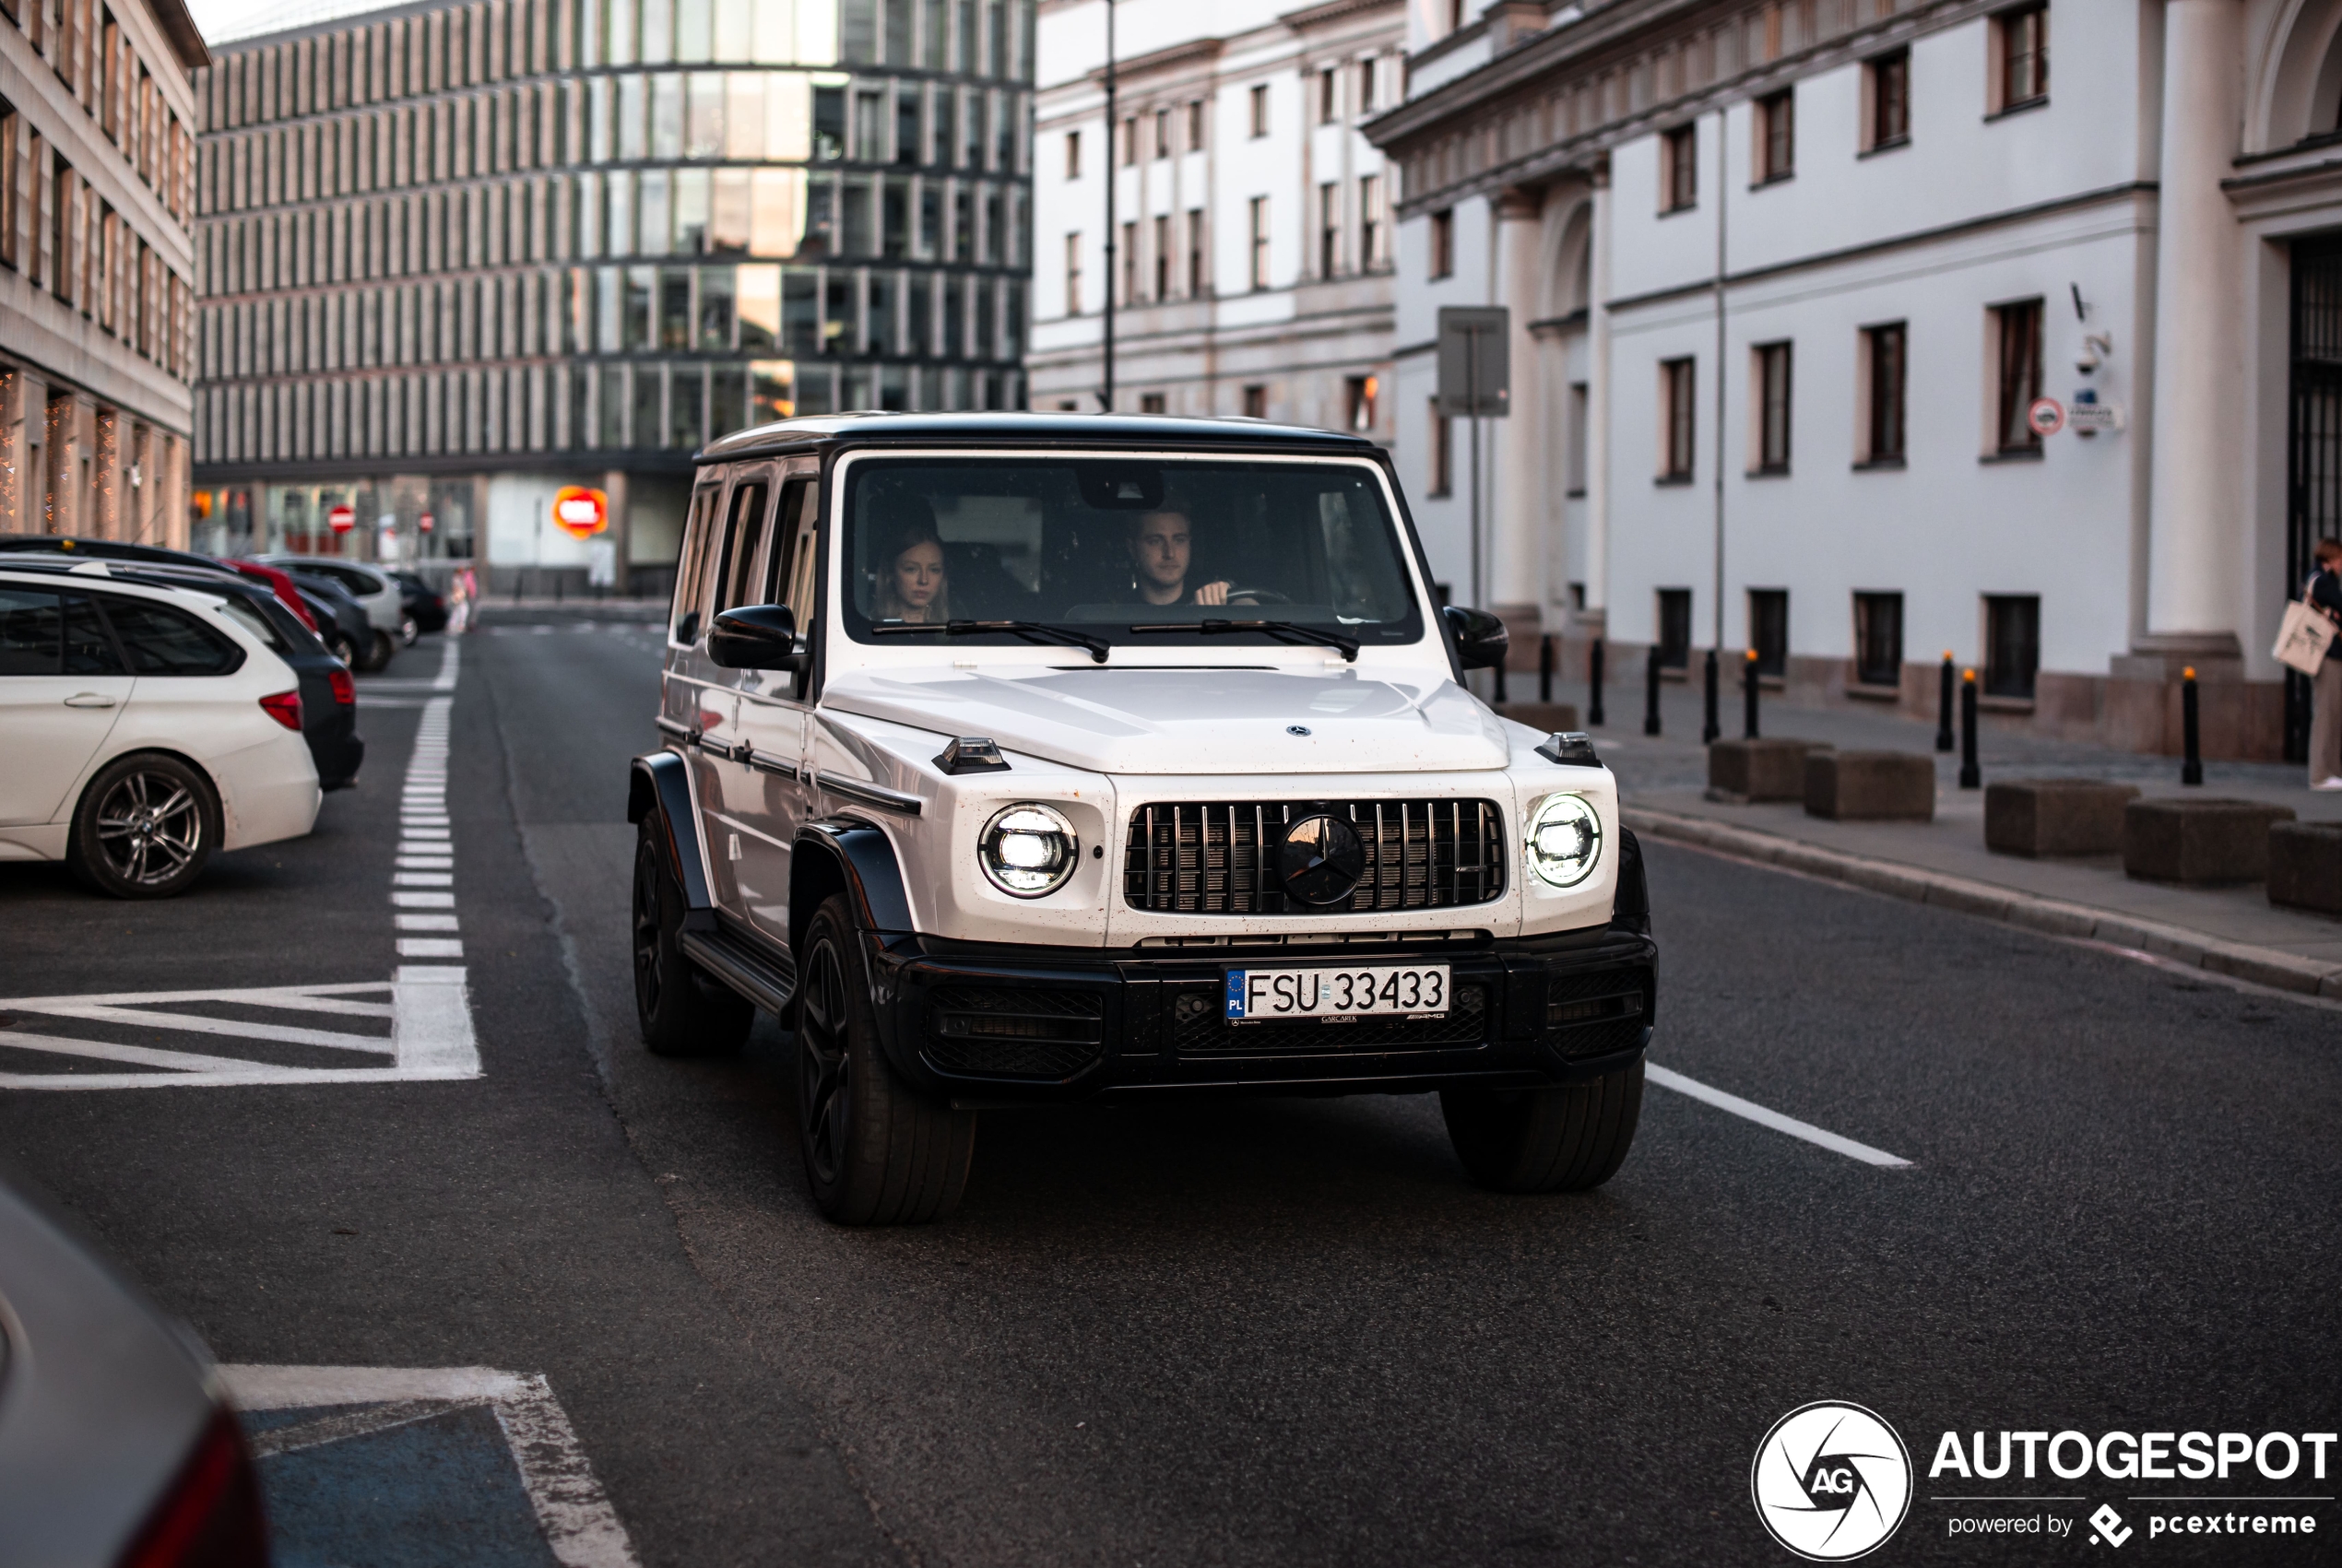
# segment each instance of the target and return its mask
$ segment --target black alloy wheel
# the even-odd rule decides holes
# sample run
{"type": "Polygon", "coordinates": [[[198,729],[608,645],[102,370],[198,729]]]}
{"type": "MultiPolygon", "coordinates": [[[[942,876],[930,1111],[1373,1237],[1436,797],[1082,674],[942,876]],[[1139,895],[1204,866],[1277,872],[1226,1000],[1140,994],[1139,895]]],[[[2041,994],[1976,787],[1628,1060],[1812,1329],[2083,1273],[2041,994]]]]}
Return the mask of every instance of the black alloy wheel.
{"type": "Polygon", "coordinates": [[[102,770],[86,789],[75,813],[67,851],[70,867],[84,882],[114,897],[144,899],[176,896],[195,879],[217,847],[221,831],[219,808],[208,780],[188,763],[166,754],[146,753],[122,758],[102,770]]]}
{"type": "Polygon", "coordinates": [[[755,1017],[752,1004],[702,973],[680,949],[683,895],[668,865],[664,819],[654,813],[640,825],[633,892],[631,927],[638,1021],[646,1048],[656,1055],[679,1057],[723,1055],[738,1053],[745,1043],[755,1017]]]}
{"type": "Polygon", "coordinates": [[[344,633],[336,631],[327,640],[328,650],[346,668],[357,669],[358,650],[353,641],[344,633]]]}
{"type": "Polygon", "coordinates": [[[918,1094],[894,1071],[880,1043],[861,939],[844,894],[825,900],[806,928],[796,1011],[798,1127],[810,1186],[822,1215],[837,1224],[860,1226],[923,1223],[955,1212],[964,1196],[973,1151],[977,1115],[918,1094]]]}

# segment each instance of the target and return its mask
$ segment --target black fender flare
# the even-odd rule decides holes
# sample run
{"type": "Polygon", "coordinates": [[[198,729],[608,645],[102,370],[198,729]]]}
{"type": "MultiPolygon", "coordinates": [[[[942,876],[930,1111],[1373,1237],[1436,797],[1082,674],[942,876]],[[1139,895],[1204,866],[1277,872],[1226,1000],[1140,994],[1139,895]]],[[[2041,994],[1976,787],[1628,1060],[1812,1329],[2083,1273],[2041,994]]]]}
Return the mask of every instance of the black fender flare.
{"type": "Polygon", "coordinates": [[[839,816],[814,819],[800,825],[794,840],[790,860],[790,939],[792,950],[801,949],[804,928],[822,902],[834,892],[845,892],[859,930],[883,936],[910,934],[914,928],[902,873],[892,842],[881,829],[856,818],[839,816]]]}
{"type": "Polygon", "coordinates": [[[674,751],[662,750],[635,757],[631,763],[627,818],[630,823],[639,825],[655,812],[666,829],[661,836],[674,875],[685,899],[685,929],[713,929],[714,905],[705,872],[698,824],[684,759],[674,751]]]}

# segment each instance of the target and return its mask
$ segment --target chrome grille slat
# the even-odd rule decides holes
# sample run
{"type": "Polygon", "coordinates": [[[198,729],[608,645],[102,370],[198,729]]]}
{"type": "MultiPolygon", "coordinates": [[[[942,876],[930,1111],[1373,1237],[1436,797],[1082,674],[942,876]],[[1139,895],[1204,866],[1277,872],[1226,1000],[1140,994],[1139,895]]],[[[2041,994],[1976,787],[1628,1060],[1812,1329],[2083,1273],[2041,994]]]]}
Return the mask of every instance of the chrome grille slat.
{"type": "Polygon", "coordinates": [[[1161,913],[1209,914],[1293,914],[1402,911],[1491,902],[1504,891],[1503,814],[1491,800],[1366,800],[1342,802],[1229,801],[1145,804],[1132,811],[1126,840],[1125,900],[1131,907],[1161,913]],[[1296,816],[1319,809],[1328,809],[1354,823],[1368,862],[1351,897],[1331,907],[1309,906],[1287,898],[1277,879],[1270,847],[1296,816]]]}

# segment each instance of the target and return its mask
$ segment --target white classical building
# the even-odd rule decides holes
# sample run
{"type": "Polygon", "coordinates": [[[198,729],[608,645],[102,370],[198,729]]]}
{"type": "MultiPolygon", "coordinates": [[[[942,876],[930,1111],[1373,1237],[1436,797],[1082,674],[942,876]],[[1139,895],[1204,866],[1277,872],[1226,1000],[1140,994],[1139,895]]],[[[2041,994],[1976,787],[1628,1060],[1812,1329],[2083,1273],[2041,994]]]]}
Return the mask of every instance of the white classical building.
{"type": "Polygon", "coordinates": [[[2182,668],[2200,674],[2207,755],[2273,757],[2298,747],[2305,719],[2267,651],[2313,541],[2342,527],[2342,0],[1622,0],[1547,9],[1536,0],[1411,0],[1408,99],[1368,128],[1402,170],[1395,444],[1437,572],[1469,582],[1468,439],[1433,413],[1436,314],[1442,305],[1503,304],[1510,312],[1514,407],[1485,436],[1487,599],[1522,628],[1610,639],[1612,671],[1634,670],[1649,643],[1697,678],[1705,649],[1757,650],[1763,669],[1816,698],[1883,701],[1931,714],[1942,654],[1978,667],[2000,721],[2154,751],[2176,749],[2182,668]]]}
{"type": "Polygon", "coordinates": [[[1114,289],[1115,407],[1125,412],[1247,415],[1393,437],[1387,391],[1393,350],[1391,194],[1382,157],[1357,127],[1398,101],[1404,81],[1402,0],[1337,0],[1281,14],[1234,0],[1117,0],[1115,125],[1106,124],[1106,0],[1041,0],[1036,50],[1034,322],[1027,362],[1033,407],[1100,407],[1107,289],[1114,289]],[[1115,181],[1114,261],[1109,266],[1106,183],[1115,181]]]}

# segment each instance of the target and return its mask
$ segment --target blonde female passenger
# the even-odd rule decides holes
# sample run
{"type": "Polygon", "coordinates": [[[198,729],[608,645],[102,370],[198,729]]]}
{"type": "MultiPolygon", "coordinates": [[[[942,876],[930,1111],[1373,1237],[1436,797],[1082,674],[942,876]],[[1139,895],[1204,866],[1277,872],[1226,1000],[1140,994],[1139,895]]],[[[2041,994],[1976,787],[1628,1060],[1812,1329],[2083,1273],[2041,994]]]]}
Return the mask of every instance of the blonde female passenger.
{"type": "Polygon", "coordinates": [[[940,624],[951,619],[944,553],[931,513],[924,501],[911,501],[898,510],[912,514],[902,520],[893,534],[894,543],[881,574],[872,618],[879,621],[897,621],[907,624],[940,624]]]}

